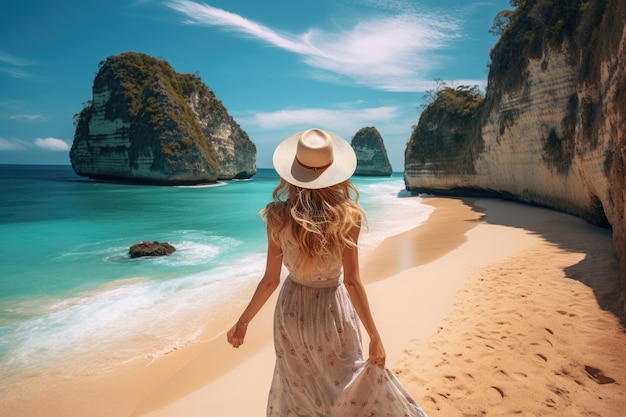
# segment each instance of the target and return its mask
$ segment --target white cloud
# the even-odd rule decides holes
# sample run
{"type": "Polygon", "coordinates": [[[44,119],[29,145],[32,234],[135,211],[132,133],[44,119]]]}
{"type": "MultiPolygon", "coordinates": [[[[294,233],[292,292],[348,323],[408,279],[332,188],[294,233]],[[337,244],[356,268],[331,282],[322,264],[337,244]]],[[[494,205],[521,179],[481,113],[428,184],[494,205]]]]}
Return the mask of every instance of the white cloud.
{"type": "Polygon", "coordinates": [[[65,152],[70,150],[71,146],[63,140],[49,137],[51,138],[36,138],[33,142],[29,142],[22,140],[0,138],[0,151],[23,151],[35,148],[56,152],[65,152]]]}
{"type": "Polygon", "coordinates": [[[0,70],[8,75],[13,78],[19,79],[23,79],[30,78],[32,75],[20,67],[30,66],[35,64],[32,61],[26,60],[1,51],[0,52],[0,64],[4,65],[0,70]]]}
{"type": "Polygon", "coordinates": [[[60,139],[54,138],[38,138],[34,140],[34,145],[38,148],[51,151],[69,151],[71,147],[68,143],[60,139]]]}
{"type": "Polygon", "coordinates": [[[317,127],[333,131],[349,141],[359,129],[368,126],[374,126],[382,136],[386,147],[394,166],[401,167],[406,144],[411,134],[412,125],[416,124],[419,116],[417,108],[408,108],[404,106],[391,106],[367,107],[360,101],[335,104],[332,108],[291,108],[270,112],[264,112],[236,115],[236,118],[248,133],[257,146],[257,161],[259,167],[270,167],[273,149],[280,141],[296,132],[313,127],[317,127]]]}
{"type": "Polygon", "coordinates": [[[41,115],[33,114],[21,114],[17,115],[13,115],[8,118],[11,120],[26,121],[30,121],[45,120],[45,117],[41,115]]]}
{"type": "Polygon", "coordinates": [[[245,115],[237,115],[237,119],[257,144],[260,154],[262,153],[261,149],[273,149],[279,138],[283,138],[298,131],[314,127],[318,127],[332,131],[349,140],[359,129],[368,126],[376,127],[381,134],[389,135],[389,139],[398,142],[402,146],[409,137],[412,125],[417,123],[418,115],[417,109],[408,108],[401,106],[363,107],[361,103],[343,103],[336,105],[334,109],[320,108],[314,108],[284,109],[272,112],[261,112],[245,115]]]}
{"type": "Polygon", "coordinates": [[[34,64],[30,61],[16,57],[10,54],[0,51],[0,62],[15,66],[27,66],[32,65],[34,64]]]}
{"type": "Polygon", "coordinates": [[[239,32],[267,42],[273,45],[293,52],[302,53],[310,53],[309,47],[297,39],[291,39],[287,36],[283,36],[267,27],[238,15],[215,7],[186,0],[175,0],[167,4],[169,7],[180,12],[188,17],[188,20],[184,23],[209,25],[222,27],[226,30],[239,32]]]}
{"type": "MultiPolygon", "coordinates": [[[[424,90],[424,86],[432,82],[434,72],[446,62],[439,54],[453,41],[461,36],[460,23],[449,15],[440,15],[423,12],[419,14],[410,9],[391,15],[387,14],[361,21],[348,28],[339,28],[335,31],[326,31],[313,27],[301,34],[282,33],[241,16],[221,9],[187,0],[173,0],[166,5],[186,16],[188,24],[215,26],[227,31],[232,31],[299,55],[305,63],[313,68],[330,73],[343,79],[384,91],[401,92],[415,92],[424,90]]],[[[394,3],[393,9],[401,7],[394,3]]]]}
{"type": "Polygon", "coordinates": [[[27,149],[27,147],[22,141],[16,140],[12,140],[8,139],[0,138],[0,151],[16,151],[23,150],[27,149]]]}
{"type": "Polygon", "coordinates": [[[8,75],[13,78],[20,79],[25,79],[30,78],[33,76],[31,74],[27,72],[20,69],[14,68],[3,68],[2,71],[8,75]]]}
{"type": "Polygon", "coordinates": [[[360,126],[388,120],[395,117],[397,111],[396,107],[386,106],[381,107],[360,109],[346,109],[334,110],[319,108],[293,109],[286,109],[273,112],[262,112],[256,113],[252,118],[246,118],[248,123],[264,129],[272,129],[303,125],[314,126],[332,126],[336,129],[344,129],[354,126],[360,126]]]}

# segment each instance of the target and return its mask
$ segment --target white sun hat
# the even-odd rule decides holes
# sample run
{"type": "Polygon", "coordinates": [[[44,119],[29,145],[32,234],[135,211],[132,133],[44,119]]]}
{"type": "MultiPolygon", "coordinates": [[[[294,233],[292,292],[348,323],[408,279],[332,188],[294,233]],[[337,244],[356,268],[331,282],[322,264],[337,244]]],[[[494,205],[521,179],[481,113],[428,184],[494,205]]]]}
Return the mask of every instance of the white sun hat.
{"type": "Polygon", "coordinates": [[[280,143],[275,150],[273,156],[273,165],[278,174],[286,181],[299,187],[310,189],[318,189],[334,185],[349,179],[356,170],[357,160],[355,152],[349,143],[337,134],[314,128],[294,134],[280,143]]]}

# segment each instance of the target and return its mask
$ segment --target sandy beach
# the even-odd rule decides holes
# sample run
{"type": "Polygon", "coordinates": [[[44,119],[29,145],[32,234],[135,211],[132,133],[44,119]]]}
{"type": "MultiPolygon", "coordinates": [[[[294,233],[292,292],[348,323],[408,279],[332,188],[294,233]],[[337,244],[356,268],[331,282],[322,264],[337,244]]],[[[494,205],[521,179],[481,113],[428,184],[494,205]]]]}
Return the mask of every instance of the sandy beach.
{"type": "MultiPolygon", "coordinates": [[[[618,272],[610,231],[592,226],[572,216],[545,209],[492,199],[466,199],[427,197],[422,201],[436,208],[427,221],[413,230],[389,238],[371,252],[362,254],[361,268],[373,313],[387,349],[387,367],[393,371],[430,416],[569,416],[623,417],[626,404],[626,334],[619,320],[610,310],[614,306],[618,272]]],[[[85,375],[78,378],[59,375],[43,380],[35,377],[27,389],[8,389],[0,401],[0,416],[31,416],[154,417],[177,416],[263,416],[274,363],[270,326],[275,295],[251,323],[246,342],[239,350],[229,347],[223,335],[172,352],[162,357],[124,366],[106,375],[85,375]]],[[[228,328],[242,306],[224,313],[224,331],[228,328]]]]}

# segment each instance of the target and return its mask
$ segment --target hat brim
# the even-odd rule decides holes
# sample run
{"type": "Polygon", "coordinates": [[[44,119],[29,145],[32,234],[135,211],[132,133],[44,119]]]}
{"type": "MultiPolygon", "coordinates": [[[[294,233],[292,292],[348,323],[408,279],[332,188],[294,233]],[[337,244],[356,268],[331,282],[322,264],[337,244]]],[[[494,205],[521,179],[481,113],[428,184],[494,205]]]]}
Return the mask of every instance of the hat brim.
{"type": "Polygon", "coordinates": [[[357,160],[355,152],[349,143],[338,135],[334,133],[325,131],[332,138],[333,146],[333,162],[327,168],[316,170],[302,166],[296,159],[296,153],[298,141],[303,132],[299,132],[282,141],[275,150],[273,156],[273,165],[279,176],[289,183],[303,188],[314,189],[318,189],[328,187],[342,182],[349,179],[356,170],[357,160]]]}

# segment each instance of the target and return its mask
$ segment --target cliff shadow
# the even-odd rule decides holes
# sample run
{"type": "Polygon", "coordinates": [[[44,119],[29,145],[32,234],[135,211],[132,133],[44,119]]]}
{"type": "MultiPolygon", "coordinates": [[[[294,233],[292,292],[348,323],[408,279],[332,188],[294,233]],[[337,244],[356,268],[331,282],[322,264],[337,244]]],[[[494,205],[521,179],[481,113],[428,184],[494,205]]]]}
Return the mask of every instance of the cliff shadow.
{"type": "Polygon", "coordinates": [[[462,198],[463,202],[476,212],[481,214],[479,221],[489,224],[520,228],[542,237],[547,241],[566,251],[584,254],[584,258],[576,264],[563,269],[566,277],[580,282],[592,289],[599,305],[604,310],[613,313],[621,322],[622,326],[626,327],[626,313],[620,296],[621,290],[618,260],[614,249],[611,229],[592,225],[577,217],[550,209],[521,203],[488,198],[462,198]]]}

